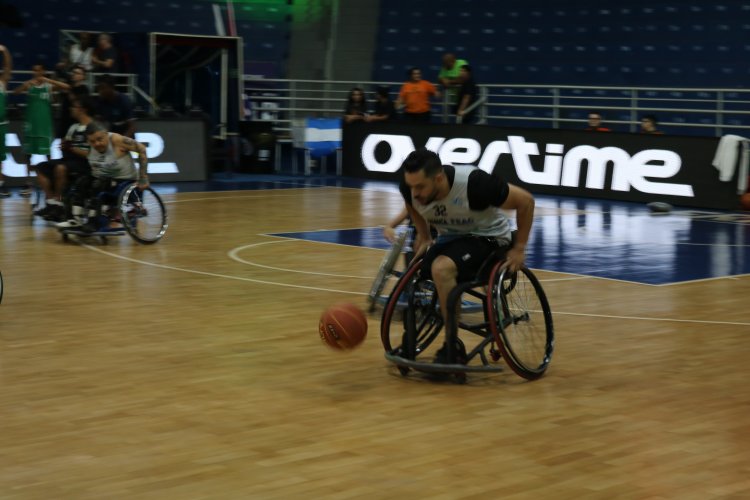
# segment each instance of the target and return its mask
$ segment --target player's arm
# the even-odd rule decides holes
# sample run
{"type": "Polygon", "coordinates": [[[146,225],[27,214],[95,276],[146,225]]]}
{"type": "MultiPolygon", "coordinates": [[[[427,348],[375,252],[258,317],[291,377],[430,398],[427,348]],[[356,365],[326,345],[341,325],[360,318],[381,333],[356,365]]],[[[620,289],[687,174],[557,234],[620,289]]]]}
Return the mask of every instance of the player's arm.
{"type": "Polygon", "coordinates": [[[512,271],[516,271],[524,264],[526,247],[529,239],[534,215],[535,201],[531,193],[520,187],[509,184],[508,196],[500,208],[516,211],[516,218],[517,228],[516,239],[512,247],[508,252],[506,256],[506,264],[512,271]]]}
{"type": "Polygon", "coordinates": [[[61,90],[67,91],[71,89],[70,85],[64,82],[48,78],[49,77],[43,77],[41,80],[46,83],[50,84],[52,86],[61,90]]]}
{"type": "Polygon", "coordinates": [[[0,74],[0,79],[5,83],[10,81],[12,70],[12,58],[10,53],[6,46],[0,45],[0,53],[2,53],[3,61],[2,74],[0,74]]]}
{"type": "Polygon", "coordinates": [[[404,208],[400,211],[398,215],[393,218],[383,229],[383,233],[386,240],[392,243],[395,241],[396,237],[395,228],[399,226],[408,216],[408,211],[405,205],[404,208]]]}
{"type": "Polygon", "coordinates": [[[409,215],[417,231],[417,234],[413,245],[414,255],[414,260],[424,254],[432,243],[432,237],[430,231],[429,225],[425,219],[415,210],[411,204],[407,203],[406,207],[409,215]]]}
{"type": "Polygon", "coordinates": [[[138,184],[142,186],[147,186],[148,184],[147,170],[148,162],[146,151],[146,147],[142,144],[129,137],[128,137],[117,134],[113,136],[113,143],[117,146],[119,144],[124,151],[137,153],[138,159],[138,184]]]}
{"type": "Polygon", "coordinates": [[[30,88],[33,83],[34,80],[29,80],[14,89],[11,93],[15,94],[19,94],[25,92],[30,88]]]}

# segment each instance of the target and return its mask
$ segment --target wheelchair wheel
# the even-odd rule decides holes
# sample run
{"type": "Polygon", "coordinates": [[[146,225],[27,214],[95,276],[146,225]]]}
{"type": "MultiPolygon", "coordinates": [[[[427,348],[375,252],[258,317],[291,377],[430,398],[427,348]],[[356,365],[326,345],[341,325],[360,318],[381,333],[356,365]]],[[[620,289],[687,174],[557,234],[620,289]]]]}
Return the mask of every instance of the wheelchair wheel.
{"type": "Polygon", "coordinates": [[[493,269],[490,277],[487,301],[491,330],[502,355],[512,370],[520,376],[529,380],[537,379],[543,375],[550,362],[554,346],[554,333],[552,315],[547,298],[538,280],[532,272],[525,267],[514,273],[501,269],[502,263],[498,263],[493,269]]]}
{"type": "Polygon", "coordinates": [[[392,273],[398,259],[405,245],[409,234],[409,229],[400,234],[382,260],[377,274],[373,282],[368,296],[369,306],[369,312],[373,312],[376,307],[378,299],[392,273]]]}
{"type": "Polygon", "coordinates": [[[0,303],[2,303],[3,293],[3,281],[2,274],[0,271],[0,303]]]}
{"type": "Polygon", "coordinates": [[[150,187],[143,189],[134,184],[125,189],[121,194],[118,203],[123,225],[132,238],[143,244],[152,244],[159,240],[165,233],[168,226],[166,210],[162,201],[158,194],[150,187]]]}
{"type": "MultiPolygon", "coordinates": [[[[381,320],[381,340],[386,352],[408,359],[413,360],[429,346],[441,332],[443,325],[443,320],[438,308],[438,299],[434,283],[419,276],[420,261],[408,269],[397,282],[386,303],[381,320]],[[400,303],[404,308],[403,315],[399,314],[397,307],[400,303]]],[[[400,368],[402,374],[409,371],[400,368]]]]}

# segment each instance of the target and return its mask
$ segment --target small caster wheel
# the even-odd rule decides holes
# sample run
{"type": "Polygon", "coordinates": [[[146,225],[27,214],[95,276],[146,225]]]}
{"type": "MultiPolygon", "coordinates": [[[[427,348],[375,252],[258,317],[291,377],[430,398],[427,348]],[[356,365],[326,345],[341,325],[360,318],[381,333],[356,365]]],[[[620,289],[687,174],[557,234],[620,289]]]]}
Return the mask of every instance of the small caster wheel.
{"type": "Polygon", "coordinates": [[[410,371],[410,368],[408,367],[402,366],[398,366],[398,369],[401,375],[405,377],[406,376],[407,376],[410,371]]]}

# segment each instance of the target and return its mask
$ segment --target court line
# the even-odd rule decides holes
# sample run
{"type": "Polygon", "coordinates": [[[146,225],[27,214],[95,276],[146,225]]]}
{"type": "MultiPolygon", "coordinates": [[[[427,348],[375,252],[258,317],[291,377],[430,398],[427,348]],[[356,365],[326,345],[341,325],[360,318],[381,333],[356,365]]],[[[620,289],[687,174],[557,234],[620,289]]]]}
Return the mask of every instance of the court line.
{"type": "MultiPolygon", "coordinates": [[[[341,290],[290,284],[234,276],[195,270],[187,269],[144,261],[111,253],[100,249],[88,244],[78,243],[82,246],[102,254],[122,260],[163,269],[219,278],[223,278],[284,287],[341,293],[353,295],[369,295],[365,292],[354,292],[341,290]]],[[[750,323],[700,320],[690,320],[680,319],[606,315],[578,313],[559,311],[555,311],[553,315],[564,315],[601,318],[647,321],[676,322],[703,324],[712,324],[742,326],[750,326],[750,323]]]]}
{"type": "Polygon", "coordinates": [[[195,270],[182,268],[149,262],[119,255],[99,249],[91,245],[79,242],[78,244],[89,249],[102,254],[122,260],[157,268],[188,273],[213,277],[244,281],[262,284],[301,289],[341,293],[353,295],[369,295],[365,292],[356,292],[318,287],[288,284],[277,282],[221,274],[195,270]]]}
{"type": "Polygon", "coordinates": [[[669,322],[694,323],[699,324],[724,325],[741,326],[750,326],[750,322],[734,322],[720,321],[698,320],[693,320],[669,318],[641,317],[633,316],[624,316],[580,313],[554,311],[552,315],[563,315],[587,317],[614,319],[637,320],[646,321],[669,322]]]}
{"type": "Polygon", "coordinates": [[[270,244],[283,243],[287,243],[297,241],[306,241],[297,239],[286,238],[277,240],[255,243],[237,247],[229,251],[228,255],[231,259],[241,263],[256,267],[279,271],[303,274],[323,276],[349,278],[374,280],[374,276],[360,276],[337,274],[299,270],[269,266],[246,260],[238,256],[238,253],[246,249],[270,244]]]}

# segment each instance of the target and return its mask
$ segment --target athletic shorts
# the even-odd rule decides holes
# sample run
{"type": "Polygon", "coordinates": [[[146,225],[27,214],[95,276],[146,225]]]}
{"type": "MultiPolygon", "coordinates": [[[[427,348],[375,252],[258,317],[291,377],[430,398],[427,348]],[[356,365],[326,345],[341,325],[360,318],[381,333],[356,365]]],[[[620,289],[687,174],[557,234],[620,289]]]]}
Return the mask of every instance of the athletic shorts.
{"type": "Polygon", "coordinates": [[[69,160],[54,160],[42,162],[36,166],[36,171],[40,174],[48,178],[53,186],[55,185],[55,178],[54,169],[56,166],[61,164],[65,166],[67,173],[68,180],[74,180],[79,177],[90,173],[90,167],[87,160],[81,159],[71,159],[69,160]]]}
{"type": "Polygon", "coordinates": [[[458,271],[457,282],[466,282],[474,279],[489,256],[498,251],[507,250],[507,247],[503,247],[493,238],[474,236],[462,236],[442,242],[439,241],[430,247],[424,257],[421,270],[422,276],[431,279],[431,267],[434,260],[441,255],[449,257],[456,264],[458,271]]]}

